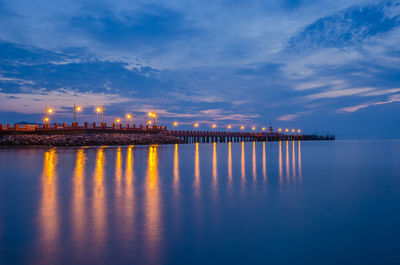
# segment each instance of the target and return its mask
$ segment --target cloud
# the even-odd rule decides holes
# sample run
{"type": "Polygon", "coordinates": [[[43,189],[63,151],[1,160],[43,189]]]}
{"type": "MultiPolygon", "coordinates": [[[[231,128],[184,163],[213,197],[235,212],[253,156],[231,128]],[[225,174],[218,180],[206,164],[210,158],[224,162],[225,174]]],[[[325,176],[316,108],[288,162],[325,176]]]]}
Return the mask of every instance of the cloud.
{"type": "Polygon", "coordinates": [[[355,7],[340,11],[330,16],[321,18],[309,25],[302,31],[298,34],[292,37],[289,41],[288,49],[303,50],[318,47],[342,47],[357,44],[364,40],[389,31],[397,27],[400,23],[399,16],[400,12],[396,13],[392,12],[388,17],[386,10],[395,10],[394,8],[390,9],[390,7],[395,7],[397,3],[389,1],[385,1],[375,5],[369,5],[362,7],[355,7]]]}
{"type": "Polygon", "coordinates": [[[326,87],[333,88],[337,89],[344,88],[349,85],[346,82],[342,80],[318,80],[316,83],[315,81],[309,82],[303,82],[299,84],[295,87],[295,90],[300,91],[306,90],[310,90],[320,88],[326,87]]]}
{"type": "Polygon", "coordinates": [[[45,105],[50,106],[55,109],[55,111],[65,115],[65,108],[71,108],[75,104],[85,106],[85,108],[95,108],[95,106],[104,105],[110,105],[116,103],[121,103],[129,100],[125,98],[122,98],[118,95],[114,94],[110,94],[74,91],[69,89],[58,89],[60,90],[46,91],[42,91],[27,93],[4,93],[0,92],[0,100],[3,104],[0,104],[0,111],[9,111],[28,114],[35,113],[42,113],[45,105]]]}
{"type": "Polygon", "coordinates": [[[400,94],[398,94],[390,96],[388,100],[376,102],[372,104],[374,105],[380,105],[393,103],[398,102],[400,102],[400,94]]]}
{"type": "Polygon", "coordinates": [[[399,92],[400,92],[400,88],[393,88],[395,89],[390,89],[378,90],[372,91],[362,94],[362,96],[377,96],[389,94],[393,94],[399,92]]]}
{"type": "Polygon", "coordinates": [[[282,116],[281,116],[277,118],[277,120],[282,121],[291,121],[295,119],[301,115],[297,114],[287,114],[282,116]]]}
{"type": "Polygon", "coordinates": [[[336,111],[339,113],[350,112],[354,112],[372,105],[370,104],[362,104],[358,105],[349,107],[342,108],[336,111]]]}
{"type": "Polygon", "coordinates": [[[0,82],[7,83],[14,83],[22,86],[23,85],[31,85],[35,84],[35,82],[31,80],[25,80],[17,78],[10,77],[6,77],[0,76],[0,82]]]}
{"type": "Polygon", "coordinates": [[[209,103],[224,102],[226,98],[222,97],[218,97],[217,95],[208,93],[206,91],[200,92],[190,91],[189,93],[184,91],[180,91],[182,92],[171,92],[168,94],[179,100],[180,100],[192,102],[202,102],[209,103]]]}
{"type": "Polygon", "coordinates": [[[386,100],[369,103],[362,104],[354,106],[346,107],[342,108],[337,110],[337,114],[338,113],[355,112],[361,109],[373,106],[388,104],[393,103],[400,102],[400,94],[395,94],[397,95],[393,95],[386,100]]]}
{"type": "Polygon", "coordinates": [[[326,99],[331,98],[335,98],[347,96],[358,95],[368,91],[374,90],[374,88],[368,87],[364,88],[355,88],[345,89],[335,90],[317,93],[305,96],[304,95],[304,99],[309,100],[326,99]]]}

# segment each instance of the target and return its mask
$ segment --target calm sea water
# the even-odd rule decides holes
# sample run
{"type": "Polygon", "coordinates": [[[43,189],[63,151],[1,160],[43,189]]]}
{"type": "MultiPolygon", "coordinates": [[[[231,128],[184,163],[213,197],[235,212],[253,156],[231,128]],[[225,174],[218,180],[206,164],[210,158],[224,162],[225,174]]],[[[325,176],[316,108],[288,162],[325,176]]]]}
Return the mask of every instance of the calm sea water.
{"type": "Polygon", "coordinates": [[[0,264],[400,264],[400,141],[352,141],[306,142],[231,143],[85,148],[58,148],[0,149],[0,264]]]}

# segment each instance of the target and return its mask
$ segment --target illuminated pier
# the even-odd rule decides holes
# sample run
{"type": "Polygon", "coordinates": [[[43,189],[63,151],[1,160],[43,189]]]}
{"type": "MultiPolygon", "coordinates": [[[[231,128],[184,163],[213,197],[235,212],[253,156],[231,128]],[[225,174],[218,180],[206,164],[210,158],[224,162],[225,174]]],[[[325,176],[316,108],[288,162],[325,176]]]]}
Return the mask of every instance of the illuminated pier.
{"type": "Polygon", "coordinates": [[[96,123],[88,124],[86,121],[81,127],[75,122],[69,126],[64,122],[61,127],[57,124],[29,125],[28,124],[23,126],[16,124],[13,127],[8,124],[4,126],[0,124],[0,135],[38,134],[41,135],[60,135],[64,134],[68,135],[79,134],[108,133],[135,134],[148,134],[172,136],[177,138],[179,142],[188,143],[232,142],[263,141],[309,140],[334,140],[336,136],[330,135],[323,136],[314,134],[303,134],[299,132],[295,133],[285,132],[274,132],[271,127],[268,131],[262,130],[260,133],[254,130],[249,132],[243,131],[233,131],[203,130],[169,130],[166,126],[148,125],[144,126],[140,125],[137,127],[133,124],[112,124],[108,127],[106,123],[101,123],[99,127],[96,123]]]}

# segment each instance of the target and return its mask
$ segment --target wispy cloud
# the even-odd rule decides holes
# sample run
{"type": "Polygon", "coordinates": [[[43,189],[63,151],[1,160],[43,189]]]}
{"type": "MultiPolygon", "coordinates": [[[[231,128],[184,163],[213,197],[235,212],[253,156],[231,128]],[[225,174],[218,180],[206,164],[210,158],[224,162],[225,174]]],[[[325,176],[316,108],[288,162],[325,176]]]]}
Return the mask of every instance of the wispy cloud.
{"type": "Polygon", "coordinates": [[[355,112],[361,109],[365,108],[369,106],[371,106],[371,104],[367,104],[369,103],[365,104],[362,104],[354,106],[346,107],[342,108],[336,111],[339,113],[350,112],[355,112]]]}
{"type": "Polygon", "coordinates": [[[173,96],[175,99],[184,101],[195,102],[203,102],[210,103],[223,102],[227,100],[223,97],[218,97],[218,95],[204,92],[199,92],[191,91],[189,92],[184,91],[180,92],[170,92],[169,95],[173,96]]]}
{"type": "Polygon", "coordinates": [[[396,88],[392,89],[387,89],[371,91],[366,93],[362,94],[362,96],[377,96],[389,94],[393,94],[399,92],[400,92],[400,88],[396,88]]]}
{"type": "Polygon", "coordinates": [[[277,118],[277,120],[282,121],[291,121],[295,119],[301,115],[297,114],[287,114],[282,116],[281,116],[277,118]]]}
{"type": "Polygon", "coordinates": [[[31,85],[35,84],[35,82],[31,80],[26,80],[18,78],[10,77],[8,77],[0,76],[0,84],[1,82],[6,83],[14,83],[22,86],[23,85],[31,85]]]}
{"type": "Polygon", "coordinates": [[[304,95],[304,99],[309,100],[325,99],[332,98],[344,97],[346,96],[359,95],[368,91],[374,90],[374,88],[368,87],[364,88],[355,88],[345,89],[335,90],[317,93],[305,96],[304,95]]]}
{"type": "Polygon", "coordinates": [[[369,103],[362,104],[354,106],[346,107],[342,108],[337,110],[338,113],[355,112],[361,109],[373,106],[388,104],[393,103],[400,102],[400,94],[397,94],[390,97],[386,100],[373,102],[369,103]]]}
{"type": "Polygon", "coordinates": [[[311,90],[319,88],[328,87],[331,89],[342,89],[348,86],[348,84],[346,81],[342,80],[317,80],[319,81],[303,82],[302,82],[297,85],[296,84],[295,90],[300,91],[307,90],[311,90]]]}

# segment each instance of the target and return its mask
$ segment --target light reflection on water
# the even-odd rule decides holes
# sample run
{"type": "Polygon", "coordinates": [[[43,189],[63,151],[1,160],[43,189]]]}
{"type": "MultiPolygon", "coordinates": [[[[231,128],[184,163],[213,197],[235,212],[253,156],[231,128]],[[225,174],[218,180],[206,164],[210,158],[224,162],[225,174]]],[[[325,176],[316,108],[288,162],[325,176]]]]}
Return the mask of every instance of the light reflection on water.
{"type": "Polygon", "coordinates": [[[257,182],[256,181],[257,174],[256,161],[256,149],[255,142],[253,142],[252,153],[252,167],[253,183],[257,182]]]}
{"type": "MultiPolygon", "coordinates": [[[[107,238],[107,211],[106,202],[107,198],[106,195],[105,174],[105,170],[106,158],[104,152],[105,148],[101,147],[97,150],[93,182],[92,212],[92,217],[90,220],[93,231],[93,237],[94,247],[99,256],[104,256],[104,249],[107,238]]],[[[118,160],[118,154],[117,157],[118,160]]]]}
{"type": "Polygon", "coordinates": [[[175,144],[174,157],[174,167],[173,172],[174,178],[173,183],[174,181],[174,187],[175,195],[178,196],[179,190],[179,145],[177,144],[175,144]]]}
{"type": "MultiPolygon", "coordinates": [[[[23,218],[31,236],[22,246],[30,246],[23,252],[25,259],[13,257],[11,264],[128,264],[174,264],[177,257],[181,264],[197,264],[213,263],[207,258],[217,254],[220,263],[225,252],[235,257],[229,261],[234,264],[245,264],[244,258],[237,255],[249,245],[254,248],[263,246],[266,239],[272,247],[276,244],[283,249],[286,243],[293,239],[293,246],[300,247],[305,234],[315,228],[315,235],[328,233],[321,224],[316,229],[314,219],[323,224],[326,219],[319,219],[325,212],[320,204],[333,189],[338,190],[326,204],[347,218],[356,210],[346,199],[353,199],[353,193],[360,197],[365,195],[357,193],[362,185],[374,178],[363,181],[358,177],[357,185],[342,186],[350,183],[342,180],[348,170],[347,181],[354,175],[347,163],[349,159],[342,159],[339,155],[328,162],[319,156],[333,154],[320,147],[330,143],[308,143],[296,141],[276,142],[224,143],[85,148],[68,149],[64,148],[41,149],[34,152],[13,151],[9,153],[11,164],[28,159],[36,159],[40,165],[30,171],[34,175],[30,180],[30,204],[23,206],[27,215],[23,218]],[[343,214],[335,207],[335,202],[346,209],[343,214]],[[307,194],[317,191],[322,193],[307,198],[307,194]],[[273,241],[278,236],[275,231],[279,231],[282,241],[273,241]],[[319,210],[313,213],[313,205],[319,205],[319,210]],[[329,176],[336,168],[340,174],[329,176]],[[314,169],[325,174],[312,173],[314,169]]],[[[267,261],[263,251],[259,250],[260,260],[267,261]]],[[[21,170],[17,181],[26,181],[21,170]]],[[[294,250],[294,254],[301,258],[305,256],[294,250]]],[[[7,227],[7,219],[3,219],[2,225],[7,227]]],[[[334,228],[340,221],[330,223],[334,228]]],[[[396,171],[385,171],[388,176],[396,171]]],[[[253,253],[248,248],[246,254],[253,253]]]]}
{"type": "Polygon", "coordinates": [[[245,170],[246,172],[245,163],[245,144],[243,141],[241,144],[241,182],[243,189],[246,181],[246,177],[245,170]]]}
{"type": "Polygon", "coordinates": [[[148,164],[146,180],[144,188],[146,192],[145,199],[145,219],[144,223],[145,231],[145,242],[147,258],[150,264],[157,264],[160,259],[160,243],[162,234],[161,219],[162,209],[160,201],[160,184],[158,168],[158,146],[155,145],[150,147],[148,155],[148,164]]]}
{"type": "Polygon", "coordinates": [[[125,187],[123,199],[121,203],[123,205],[123,209],[120,213],[118,210],[117,214],[121,214],[122,218],[122,227],[120,235],[125,240],[124,244],[129,245],[127,246],[132,246],[133,238],[136,231],[134,222],[136,201],[135,198],[135,191],[133,183],[134,179],[134,171],[133,167],[134,163],[133,150],[133,146],[129,146],[126,150],[126,159],[125,182],[125,187]],[[125,233],[128,236],[124,236],[125,233]]]}
{"type": "Polygon", "coordinates": [[[195,177],[194,182],[194,187],[196,195],[199,196],[200,190],[200,166],[199,149],[199,143],[196,143],[195,146],[195,152],[194,165],[195,163],[194,169],[195,167],[194,172],[195,177]]]}
{"type": "MultiPolygon", "coordinates": [[[[186,178],[184,184],[190,181],[190,174],[181,171],[179,150],[180,145],[176,144],[171,151],[172,159],[171,173],[162,172],[161,176],[172,176],[170,191],[161,190],[161,185],[167,186],[168,180],[160,179],[159,164],[159,149],[164,148],[156,145],[148,147],[106,147],[73,149],[75,163],[72,180],[71,207],[70,221],[74,251],[80,255],[91,253],[101,260],[107,260],[107,248],[114,231],[122,244],[129,247],[125,251],[140,251],[141,261],[150,264],[158,263],[162,260],[163,224],[163,210],[162,192],[172,193],[175,229],[178,229],[180,211],[183,197],[180,192],[182,175],[186,178]],[[138,149],[139,160],[146,163],[144,179],[135,183],[135,168],[134,157],[135,149],[138,149]],[[92,171],[88,163],[88,153],[94,160],[92,185],[86,177],[86,172],[92,171]],[[88,253],[82,253],[87,245],[92,246],[88,253]],[[114,168],[114,178],[109,178],[111,168],[114,168]],[[147,159],[144,161],[143,152],[147,150],[147,159]],[[140,190],[139,195],[134,191],[140,190]]],[[[193,195],[196,220],[194,225],[199,229],[203,225],[202,216],[204,201],[210,199],[202,196],[207,192],[206,184],[210,183],[214,205],[218,206],[219,190],[227,187],[232,195],[239,183],[242,192],[250,191],[247,183],[252,183],[251,187],[256,188],[260,180],[265,183],[267,176],[267,150],[265,142],[261,143],[251,142],[251,154],[250,165],[246,165],[246,143],[233,144],[229,144],[194,145],[194,162],[193,195]],[[234,161],[238,153],[240,157],[240,174],[236,174],[234,161]],[[261,160],[261,171],[257,167],[257,151],[262,151],[261,160]],[[218,156],[219,149],[227,154],[226,162],[218,156]],[[207,161],[207,149],[211,146],[211,161],[207,161]],[[204,167],[200,165],[201,152],[204,152],[204,167]],[[248,182],[246,172],[251,170],[251,181],[248,182]],[[207,173],[207,163],[211,163],[211,173],[207,173]],[[221,171],[226,174],[219,180],[221,171]],[[263,172],[259,177],[258,172],[263,172]]],[[[62,252],[60,245],[60,223],[64,222],[60,217],[59,200],[57,192],[57,173],[66,171],[58,160],[58,153],[64,154],[62,149],[51,149],[43,153],[42,196],[39,216],[41,251],[41,259],[51,262],[57,262],[58,253],[62,252]]],[[[289,142],[286,142],[286,183],[290,183],[289,172],[291,167],[294,179],[296,175],[295,166],[301,173],[301,142],[297,146],[298,158],[296,166],[295,142],[292,141],[292,164],[289,163],[289,142]]],[[[279,182],[282,186],[282,157],[281,142],[279,142],[279,182]]],[[[187,162],[187,157],[183,158],[187,162]]]]}
{"type": "Polygon", "coordinates": [[[45,152],[43,159],[42,188],[42,193],[39,210],[40,235],[39,239],[40,251],[44,258],[43,261],[48,264],[55,263],[57,262],[56,258],[59,251],[60,245],[59,239],[60,233],[60,222],[58,198],[57,194],[58,190],[57,179],[57,174],[56,167],[58,162],[55,148],[50,150],[45,152]]]}
{"type": "Polygon", "coordinates": [[[87,237],[87,229],[86,206],[85,178],[86,158],[84,149],[80,148],[76,153],[76,159],[74,175],[73,180],[73,191],[71,209],[71,217],[73,240],[76,247],[75,251],[79,252],[81,251],[87,237]]]}
{"type": "Polygon", "coordinates": [[[232,144],[230,141],[228,144],[228,180],[229,188],[231,188],[232,184],[232,144]]]}
{"type": "Polygon", "coordinates": [[[215,194],[216,192],[216,191],[218,183],[217,166],[217,145],[214,141],[213,146],[213,150],[212,167],[212,174],[213,190],[215,194]]]}
{"type": "Polygon", "coordinates": [[[301,145],[300,143],[302,142],[298,141],[298,164],[299,178],[301,182],[302,173],[301,160],[301,145]]]}
{"type": "Polygon", "coordinates": [[[283,182],[283,174],[282,157],[282,141],[279,141],[279,183],[282,184],[283,182]]]}
{"type": "Polygon", "coordinates": [[[266,155],[266,142],[263,142],[262,160],[263,166],[263,174],[264,182],[266,182],[267,178],[267,172],[266,155]]]}
{"type": "Polygon", "coordinates": [[[290,177],[289,162],[289,141],[286,141],[286,156],[285,154],[286,162],[286,180],[289,184],[290,182],[290,177]]]}

